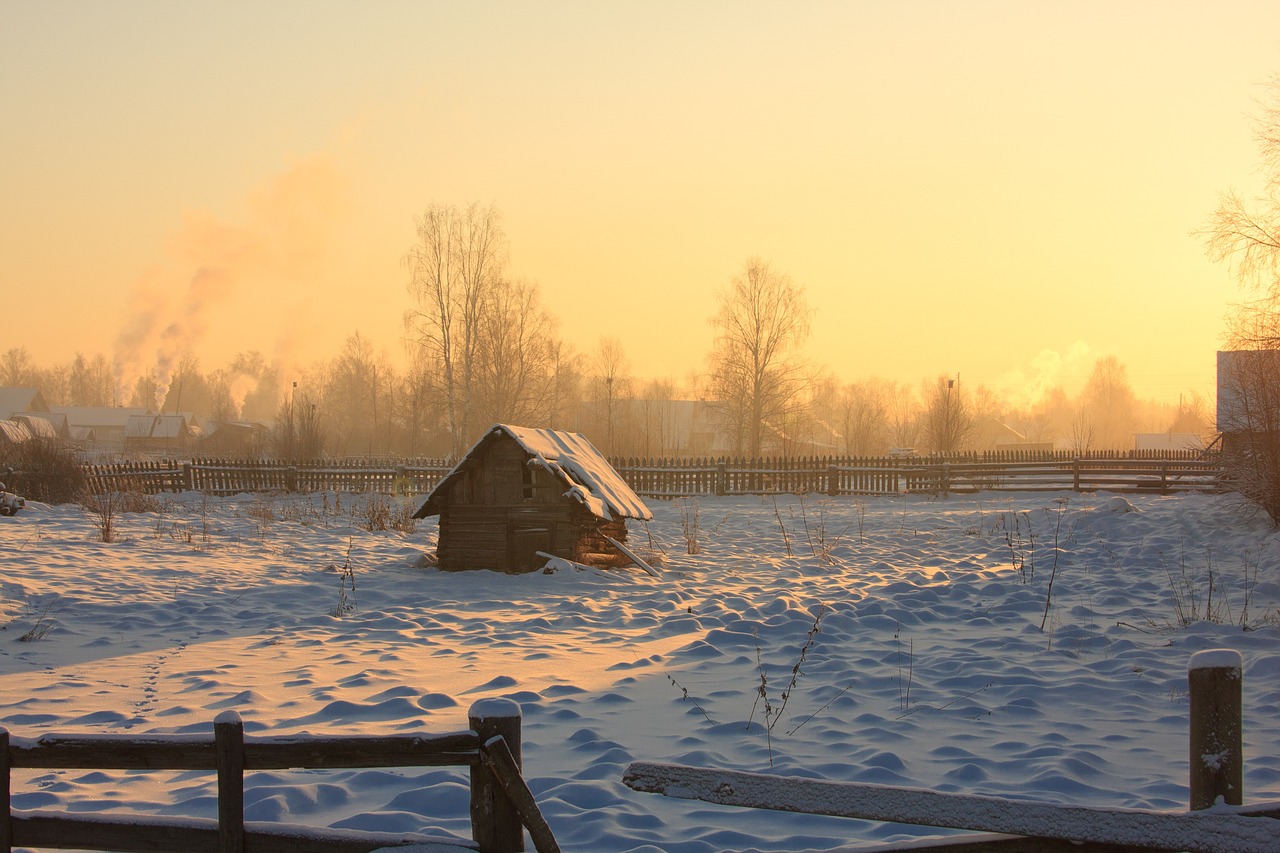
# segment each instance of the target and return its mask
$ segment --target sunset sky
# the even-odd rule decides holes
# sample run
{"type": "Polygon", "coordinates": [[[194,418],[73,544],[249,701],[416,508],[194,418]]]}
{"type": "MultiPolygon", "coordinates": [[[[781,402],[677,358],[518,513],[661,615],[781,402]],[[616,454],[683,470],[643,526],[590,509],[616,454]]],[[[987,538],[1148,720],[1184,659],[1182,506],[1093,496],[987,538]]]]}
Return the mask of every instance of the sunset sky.
{"type": "Polygon", "coordinates": [[[1140,397],[1175,403],[1183,391],[1209,392],[1228,305],[1246,296],[1194,236],[1228,188],[1252,196],[1260,186],[1251,119],[1280,65],[1280,2],[689,2],[64,2],[0,1],[0,280],[5,308],[4,348],[25,347],[40,366],[100,352],[141,370],[188,348],[212,371],[240,350],[259,349],[290,372],[335,355],[357,330],[398,363],[403,357],[402,313],[411,306],[402,259],[414,238],[414,217],[430,204],[495,203],[504,216],[512,276],[536,282],[564,337],[589,354],[603,336],[620,339],[636,375],[685,381],[705,364],[717,294],[750,256],[759,256],[803,286],[815,315],[809,353],[846,381],[874,376],[913,381],[946,373],[1024,399],[1049,381],[1077,391],[1097,356],[1117,355],[1140,397]]]}

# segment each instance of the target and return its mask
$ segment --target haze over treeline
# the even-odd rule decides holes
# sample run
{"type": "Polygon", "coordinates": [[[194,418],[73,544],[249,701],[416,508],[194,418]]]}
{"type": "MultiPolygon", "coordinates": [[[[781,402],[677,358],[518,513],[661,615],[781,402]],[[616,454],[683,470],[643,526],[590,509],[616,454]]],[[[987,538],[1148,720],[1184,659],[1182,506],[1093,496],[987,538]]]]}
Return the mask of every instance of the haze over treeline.
{"type": "MultiPolygon", "coordinates": [[[[76,354],[68,363],[36,365],[20,347],[2,353],[0,387],[37,387],[51,406],[125,406],[195,415],[198,423],[246,420],[275,425],[283,403],[312,408],[324,433],[323,450],[330,455],[447,455],[451,447],[441,393],[422,367],[397,370],[385,351],[354,332],[329,360],[313,364],[295,380],[282,375],[259,351],[240,353],[228,364],[206,367],[195,353],[184,355],[161,406],[156,405],[152,377],[142,376],[123,399],[116,396],[110,361],[105,356],[76,354]]],[[[483,425],[476,427],[473,439],[490,423],[505,421],[581,431],[608,454],[650,456],[679,454],[675,401],[699,400],[701,375],[682,380],[641,378],[633,371],[617,339],[602,338],[585,353],[557,340],[563,356],[508,408],[498,408],[498,388],[477,388],[483,425]]],[[[959,392],[972,415],[973,429],[960,447],[980,450],[1017,440],[1007,427],[1030,441],[1084,449],[1132,449],[1134,432],[1208,432],[1211,423],[1210,402],[1193,394],[1179,405],[1137,399],[1129,386],[1124,365],[1111,356],[1097,360],[1085,389],[1073,397],[1059,387],[1050,389],[1039,403],[1023,408],[1014,407],[983,388],[968,388],[960,375],[959,392]]],[[[804,400],[785,420],[787,439],[765,447],[793,453],[882,454],[895,447],[914,447],[924,453],[935,449],[926,436],[926,418],[939,393],[939,377],[908,383],[869,376],[849,383],[822,376],[804,390],[804,400]]]]}
{"type": "Polygon", "coordinates": [[[355,330],[326,358],[299,370],[256,351],[243,351],[226,363],[210,365],[181,340],[182,330],[200,326],[194,315],[173,324],[151,366],[139,369],[137,348],[109,355],[76,353],[65,363],[37,364],[21,346],[0,355],[0,387],[37,387],[51,406],[130,406],[153,412],[190,412],[201,425],[250,420],[274,427],[275,451],[297,453],[298,428],[305,428],[307,451],[331,455],[457,456],[494,422],[580,431],[612,456],[883,454],[897,447],[932,453],[983,450],[1019,443],[1084,450],[1132,450],[1135,433],[1208,433],[1211,401],[1190,391],[1176,404],[1137,399],[1124,366],[1114,355],[1097,358],[1078,394],[1059,386],[1031,387],[1013,401],[965,379],[963,356],[912,382],[878,377],[894,366],[868,364],[862,377],[846,379],[847,367],[816,363],[807,354],[813,312],[802,285],[761,257],[747,258],[738,270],[726,270],[705,342],[671,341],[671,347],[694,352],[709,343],[711,355],[679,377],[651,377],[629,358],[625,342],[607,334],[607,317],[592,334],[564,334],[536,284],[509,270],[507,239],[497,207],[432,205],[416,220],[417,236],[404,255],[407,278],[403,340],[374,342],[355,330]],[[392,359],[392,347],[409,357],[392,359]]]}

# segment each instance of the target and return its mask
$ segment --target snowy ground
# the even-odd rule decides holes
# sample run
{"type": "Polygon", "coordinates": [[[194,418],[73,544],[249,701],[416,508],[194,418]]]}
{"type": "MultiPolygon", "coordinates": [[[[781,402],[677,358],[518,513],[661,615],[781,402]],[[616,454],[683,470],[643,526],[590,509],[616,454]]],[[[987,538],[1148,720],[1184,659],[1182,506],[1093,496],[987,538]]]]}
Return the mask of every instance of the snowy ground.
{"type": "MultiPolygon", "coordinates": [[[[427,521],[411,534],[360,529],[371,513],[352,496],[162,497],[160,511],[123,516],[117,542],[103,543],[92,517],[76,506],[33,507],[1,522],[0,723],[22,737],[49,731],[206,733],[220,710],[237,709],[251,734],[454,731],[466,728],[466,710],[476,699],[509,695],[523,706],[525,773],[564,850],[573,851],[829,850],[937,833],[929,829],[720,807],[633,792],[619,782],[630,761],[650,760],[1083,804],[1181,810],[1188,804],[1186,666],[1194,651],[1237,648],[1245,660],[1246,803],[1280,798],[1280,536],[1229,497],[1062,495],[925,498],[723,498],[650,503],[656,520],[631,528],[631,543],[661,562],[661,580],[637,570],[447,574],[423,566],[437,530],[427,521]]],[[[256,773],[247,778],[247,819],[470,837],[465,772],[429,769],[256,773]]],[[[113,773],[72,771],[14,773],[14,808],[214,816],[215,779],[207,773],[113,773]]]]}

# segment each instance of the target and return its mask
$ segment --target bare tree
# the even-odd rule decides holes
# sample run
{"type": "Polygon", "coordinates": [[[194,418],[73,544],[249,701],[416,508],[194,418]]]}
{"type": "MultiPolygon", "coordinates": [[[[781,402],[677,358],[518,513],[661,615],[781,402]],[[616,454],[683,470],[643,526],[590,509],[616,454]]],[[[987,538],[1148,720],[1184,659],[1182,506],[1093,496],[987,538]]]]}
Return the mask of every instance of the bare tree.
{"type": "Polygon", "coordinates": [[[617,454],[625,440],[619,433],[629,418],[625,417],[632,398],[632,381],[629,371],[629,364],[620,340],[613,337],[601,337],[591,361],[590,392],[596,432],[601,442],[601,451],[607,455],[617,454]]]}
{"type": "Polygon", "coordinates": [[[493,285],[481,315],[480,335],[473,378],[473,395],[480,426],[499,422],[537,424],[545,421],[549,409],[552,389],[550,382],[554,359],[555,322],[541,305],[537,286],[531,282],[501,279],[493,285]]]}
{"type": "MultiPolygon", "coordinates": [[[[1218,426],[1223,434],[1223,459],[1228,483],[1237,493],[1266,511],[1274,524],[1280,526],[1280,350],[1272,345],[1220,352],[1218,367],[1218,426]]],[[[1273,314],[1258,333],[1261,338],[1274,340],[1277,329],[1277,315],[1273,314]]],[[[1233,335],[1237,344],[1245,343],[1238,328],[1233,335]]]]}
{"type": "Polygon", "coordinates": [[[428,454],[444,455],[450,452],[451,444],[448,435],[444,401],[439,386],[434,380],[439,372],[437,365],[420,348],[413,348],[408,367],[401,381],[395,404],[396,417],[400,430],[399,442],[392,448],[397,452],[409,456],[428,454]]]}
{"type": "Polygon", "coordinates": [[[432,205],[416,221],[417,239],[403,259],[410,272],[409,291],[418,306],[407,311],[404,317],[409,340],[441,365],[441,387],[445,398],[453,455],[460,456],[472,436],[474,378],[478,363],[484,312],[506,260],[506,240],[497,208],[474,203],[464,210],[444,205],[432,205]]]}
{"type": "Polygon", "coordinates": [[[320,406],[329,425],[331,443],[335,453],[369,455],[387,450],[390,420],[393,373],[385,355],[377,356],[371,342],[357,332],[347,338],[339,355],[326,368],[322,368],[320,406]]]}
{"type": "Polygon", "coordinates": [[[275,424],[270,433],[270,442],[277,458],[293,462],[323,458],[325,452],[326,432],[317,404],[304,392],[295,395],[291,394],[283,400],[278,411],[275,424]]]}
{"type": "Polygon", "coordinates": [[[887,405],[886,432],[893,448],[913,449],[920,441],[923,419],[919,402],[915,391],[905,383],[892,382],[889,386],[887,405]]]}
{"type": "Polygon", "coordinates": [[[104,355],[98,354],[90,360],[80,353],[76,353],[71,366],[69,381],[69,404],[76,406],[111,406],[114,382],[111,366],[104,355]]]}
{"type": "Polygon", "coordinates": [[[809,333],[810,313],[802,289],[793,284],[789,276],[773,271],[768,263],[753,257],[746,262],[741,272],[731,280],[729,288],[720,295],[720,309],[712,321],[717,333],[711,359],[711,389],[734,436],[737,451],[759,456],[766,424],[779,424],[798,403],[807,378],[807,367],[798,353],[809,333]]]}
{"type": "Polygon", "coordinates": [[[847,384],[840,391],[836,403],[836,423],[843,438],[843,452],[854,455],[877,455],[885,452],[889,445],[888,430],[890,389],[892,385],[880,379],[873,378],[860,382],[847,384]]]}
{"type": "Polygon", "coordinates": [[[1086,456],[1093,449],[1096,439],[1096,430],[1093,419],[1085,408],[1080,406],[1070,420],[1069,429],[1069,438],[1072,452],[1078,456],[1086,456]]]}
{"type": "Polygon", "coordinates": [[[1097,443],[1105,450],[1133,449],[1135,428],[1137,423],[1136,398],[1128,379],[1126,367],[1112,354],[1095,361],[1091,374],[1082,391],[1082,400],[1095,426],[1097,443]]]}
{"type": "Polygon", "coordinates": [[[1270,80],[1270,102],[1263,105],[1263,111],[1253,124],[1263,163],[1264,184],[1261,194],[1249,203],[1233,190],[1222,194],[1218,207],[1201,233],[1205,240],[1208,253],[1212,259],[1229,263],[1233,272],[1242,283],[1262,292],[1273,311],[1280,300],[1280,74],[1270,80]]]}
{"type": "Polygon", "coordinates": [[[1224,460],[1230,484],[1242,495],[1262,507],[1280,527],[1280,74],[1270,80],[1269,99],[1255,123],[1255,133],[1262,160],[1264,181],[1261,193],[1249,203],[1234,191],[1225,193],[1203,234],[1210,258],[1228,263],[1241,284],[1260,294],[1260,298],[1235,306],[1226,341],[1230,351],[1219,355],[1218,428],[1223,434],[1224,460]]]}
{"type": "Polygon", "coordinates": [[[634,450],[645,456],[668,457],[678,449],[678,435],[676,389],[673,381],[668,380],[652,380],[644,386],[635,404],[637,427],[634,450]]]}
{"type": "Polygon", "coordinates": [[[36,381],[36,370],[33,364],[29,352],[24,348],[18,347],[6,350],[0,357],[0,387],[33,387],[36,381]]]}
{"type": "Polygon", "coordinates": [[[554,429],[564,428],[574,421],[580,402],[580,388],[582,384],[582,357],[575,353],[571,345],[561,339],[551,341],[549,352],[550,359],[549,368],[550,372],[549,391],[547,406],[547,426],[554,429]]]}
{"type": "Polygon", "coordinates": [[[940,453],[953,453],[961,451],[973,432],[975,424],[972,408],[964,393],[958,377],[943,377],[938,378],[929,392],[922,417],[923,421],[922,428],[924,438],[930,450],[940,453]]]}

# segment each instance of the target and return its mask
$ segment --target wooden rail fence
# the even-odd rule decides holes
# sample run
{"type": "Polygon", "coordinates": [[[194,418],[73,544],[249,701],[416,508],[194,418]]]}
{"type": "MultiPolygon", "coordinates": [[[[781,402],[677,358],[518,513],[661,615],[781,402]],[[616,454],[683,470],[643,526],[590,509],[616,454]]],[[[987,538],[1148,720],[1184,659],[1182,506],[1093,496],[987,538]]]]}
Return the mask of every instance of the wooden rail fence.
{"type": "MultiPolygon", "coordinates": [[[[939,457],[838,457],[731,459],[616,459],[612,463],[624,480],[640,495],[653,498],[769,494],[879,495],[972,493],[988,491],[1105,491],[1132,492],[1219,491],[1221,470],[1216,457],[1190,453],[1096,455],[989,453],[939,457]]],[[[89,487],[93,492],[134,491],[149,493],[196,491],[224,495],[248,492],[339,492],[424,495],[453,468],[447,460],[320,460],[290,463],[273,461],[198,459],[189,461],[141,462],[83,466],[89,487]]]]}
{"type": "Polygon", "coordinates": [[[1193,655],[1187,668],[1191,713],[1189,751],[1191,812],[1179,813],[1077,806],[857,783],[774,776],[739,771],[646,762],[634,762],[624,773],[623,782],[634,790],[725,805],[967,830],[1001,835],[963,835],[938,841],[913,843],[909,849],[967,853],[1136,853],[1140,851],[1188,851],[1192,853],[1277,853],[1280,849],[1280,803],[1243,807],[1242,711],[1242,657],[1235,650],[1210,650],[1193,655]]]}
{"type": "Polygon", "coordinates": [[[559,853],[558,846],[521,774],[521,721],[519,704],[504,698],[477,701],[469,711],[470,731],[434,735],[246,737],[240,717],[233,711],[218,715],[211,738],[160,734],[140,736],[46,734],[34,740],[14,737],[0,728],[0,760],[4,761],[2,797],[5,819],[0,820],[0,850],[9,851],[15,846],[62,849],[204,853],[368,853],[381,848],[428,844],[430,849],[506,853],[524,850],[526,828],[538,853],[559,853]],[[473,841],[419,835],[320,828],[244,821],[244,775],[245,771],[295,768],[318,769],[410,766],[469,766],[473,841]],[[11,810],[12,770],[34,768],[208,770],[217,772],[217,819],[101,814],[11,810]]]}

